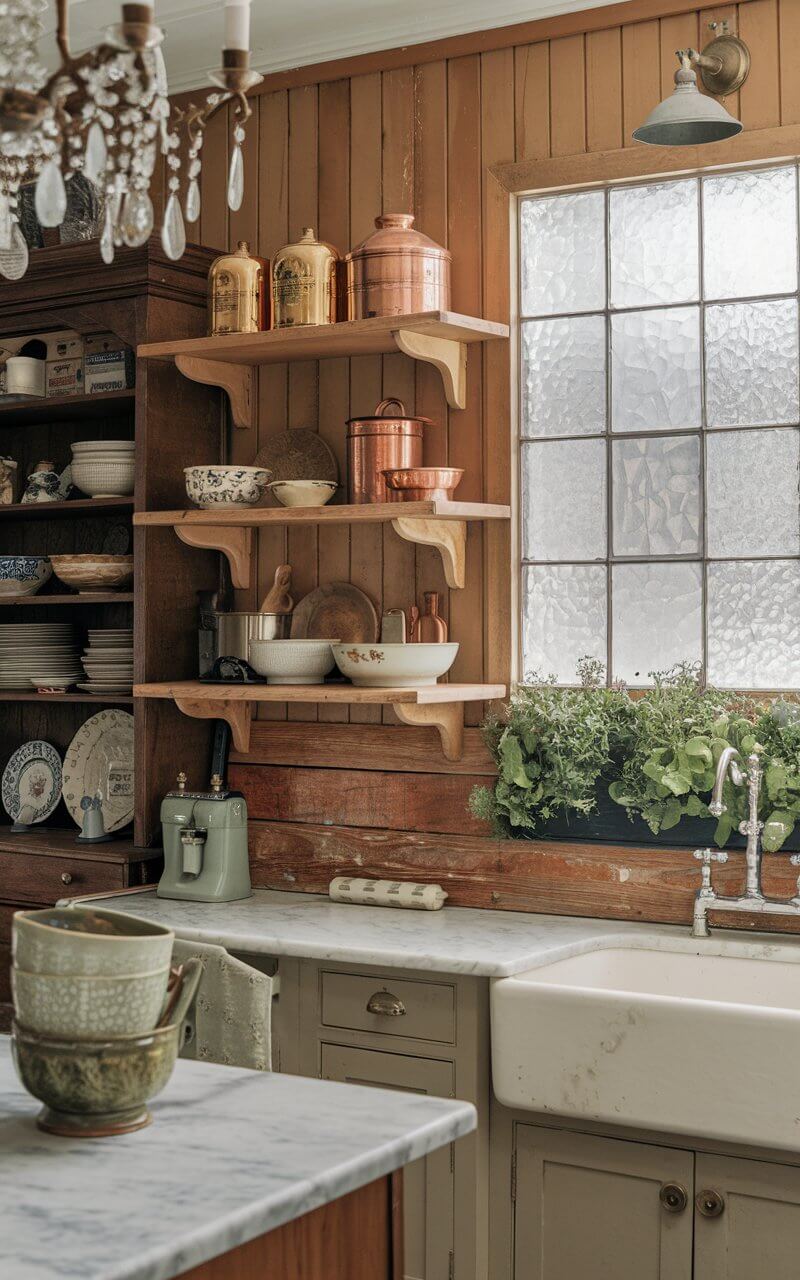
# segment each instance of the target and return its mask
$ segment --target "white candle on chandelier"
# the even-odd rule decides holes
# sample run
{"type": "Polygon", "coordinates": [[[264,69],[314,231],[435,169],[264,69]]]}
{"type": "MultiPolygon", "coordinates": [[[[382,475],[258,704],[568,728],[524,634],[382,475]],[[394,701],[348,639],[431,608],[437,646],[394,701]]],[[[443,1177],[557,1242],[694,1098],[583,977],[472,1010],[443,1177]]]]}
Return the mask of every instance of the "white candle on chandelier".
{"type": "Polygon", "coordinates": [[[248,51],[250,47],[250,0],[225,0],[225,33],[224,48],[229,49],[243,50],[248,51]]]}

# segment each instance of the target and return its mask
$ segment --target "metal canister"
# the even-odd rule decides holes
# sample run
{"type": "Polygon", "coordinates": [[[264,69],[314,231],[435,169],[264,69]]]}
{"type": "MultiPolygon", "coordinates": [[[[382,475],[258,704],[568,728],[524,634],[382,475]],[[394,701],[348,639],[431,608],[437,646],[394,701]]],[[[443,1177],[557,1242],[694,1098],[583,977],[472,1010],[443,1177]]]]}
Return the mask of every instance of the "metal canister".
{"type": "Polygon", "coordinates": [[[286,246],[276,254],[273,265],[273,328],[278,328],[328,324],[336,322],[336,271],[338,256],[332,246],[317,240],[313,228],[305,227],[300,240],[286,246]]]}
{"type": "Polygon", "coordinates": [[[430,420],[423,417],[408,416],[402,401],[395,399],[385,399],[377,405],[374,415],[350,419],[347,424],[348,500],[352,504],[394,502],[402,499],[402,494],[388,490],[383,472],[388,469],[421,466],[423,454],[423,428],[430,420]],[[391,413],[393,407],[397,409],[397,413],[391,413]]]}
{"type": "Polygon", "coordinates": [[[251,256],[247,241],[239,241],[236,252],[218,257],[211,265],[208,281],[209,331],[212,336],[231,333],[248,333],[260,331],[268,327],[268,288],[269,264],[262,259],[251,256]]]}
{"type": "Polygon", "coordinates": [[[288,638],[291,621],[291,615],[287,613],[243,612],[220,612],[216,614],[217,632],[217,657],[236,657],[249,662],[249,641],[254,638],[267,640],[288,638]]]}
{"type": "Polygon", "coordinates": [[[346,259],[347,273],[348,315],[350,320],[450,309],[451,253],[413,227],[414,217],[409,214],[385,214],[375,219],[376,231],[349,253],[346,259]]]}

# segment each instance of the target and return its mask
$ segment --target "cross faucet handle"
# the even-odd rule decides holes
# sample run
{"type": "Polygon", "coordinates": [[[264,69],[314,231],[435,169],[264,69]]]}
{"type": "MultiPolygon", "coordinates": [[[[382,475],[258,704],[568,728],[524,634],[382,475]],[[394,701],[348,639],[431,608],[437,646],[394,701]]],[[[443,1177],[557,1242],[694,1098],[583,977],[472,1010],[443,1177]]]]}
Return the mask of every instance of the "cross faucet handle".
{"type": "Polygon", "coordinates": [[[721,850],[716,851],[709,848],[695,850],[693,856],[697,860],[702,862],[701,875],[701,892],[706,891],[711,892],[711,863],[726,863],[728,859],[727,851],[721,850]]]}
{"type": "Polygon", "coordinates": [[[792,854],[789,860],[792,866],[800,866],[800,854],[792,854]]]}

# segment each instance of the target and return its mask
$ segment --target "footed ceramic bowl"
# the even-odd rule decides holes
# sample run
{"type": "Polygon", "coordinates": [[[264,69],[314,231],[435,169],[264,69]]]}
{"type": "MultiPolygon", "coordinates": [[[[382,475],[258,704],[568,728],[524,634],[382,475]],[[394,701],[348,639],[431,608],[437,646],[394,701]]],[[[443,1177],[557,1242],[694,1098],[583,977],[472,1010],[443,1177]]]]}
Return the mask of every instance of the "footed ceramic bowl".
{"type": "Polygon", "coordinates": [[[308,507],[326,505],[335,494],[338,486],[335,482],[316,480],[282,480],[272,482],[268,487],[270,491],[283,506],[290,507],[308,507]]]}
{"type": "Polygon", "coordinates": [[[119,912],[86,906],[17,911],[12,918],[12,961],[18,968],[27,972],[82,976],[127,976],[134,973],[161,970],[170,964],[175,931],[165,926],[119,912]]]}
{"type": "Polygon", "coordinates": [[[333,644],[333,654],[340,671],[359,687],[401,688],[432,685],[453,666],[459,647],[459,643],[447,643],[333,644]]]}
{"type": "Polygon", "coordinates": [[[51,577],[53,571],[49,557],[21,556],[0,556],[0,596],[25,596],[35,594],[44,583],[51,577]]]}
{"type": "Polygon", "coordinates": [[[193,466],[184,469],[187,495],[192,503],[205,510],[213,510],[228,507],[253,506],[263,498],[273,473],[265,468],[228,465],[212,466],[193,466]]]}
{"type": "Polygon", "coordinates": [[[75,455],[72,465],[72,479],[76,487],[92,498],[98,497],[126,496],[133,494],[135,479],[135,461],[132,455],[122,454],[118,459],[109,455],[102,456],[95,458],[91,455],[75,455]]]}
{"type": "Polygon", "coordinates": [[[155,1027],[164,1006],[170,969],[168,965],[152,972],[113,977],[28,973],[13,965],[11,972],[12,993],[17,1021],[29,1029],[45,1035],[94,1040],[109,1036],[146,1033],[155,1027]]]}
{"type": "Polygon", "coordinates": [[[252,638],[249,643],[249,662],[256,672],[267,679],[267,683],[273,685],[320,684],[335,665],[331,647],[334,642],[329,640],[293,639],[260,640],[252,638]]]}
{"type": "Polygon", "coordinates": [[[128,584],[133,577],[134,561],[133,555],[74,554],[51,556],[51,563],[56,576],[65,584],[76,589],[80,593],[115,589],[128,584]]]}

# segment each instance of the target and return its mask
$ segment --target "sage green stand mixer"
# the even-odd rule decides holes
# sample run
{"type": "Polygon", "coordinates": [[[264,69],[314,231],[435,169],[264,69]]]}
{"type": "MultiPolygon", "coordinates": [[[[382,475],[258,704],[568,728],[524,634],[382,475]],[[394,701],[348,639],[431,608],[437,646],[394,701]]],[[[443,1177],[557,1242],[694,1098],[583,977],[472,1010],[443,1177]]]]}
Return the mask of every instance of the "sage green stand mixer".
{"type": "Polygon", "coordinates": [[[211,788],[208,792],[186,790],[186,774],[180,773],[177,780],[177,789],[166,794],[161,805],[165,868],[156,891],[159,897],[201,902],[234,901],[251,896],[248,849],[247,807],[243,795],[237,791],[224,790],[222,775],[215,773],[211,779],[211,788]]]}

